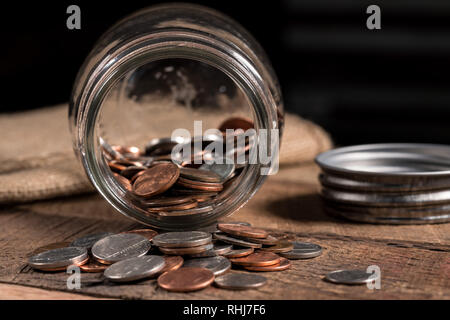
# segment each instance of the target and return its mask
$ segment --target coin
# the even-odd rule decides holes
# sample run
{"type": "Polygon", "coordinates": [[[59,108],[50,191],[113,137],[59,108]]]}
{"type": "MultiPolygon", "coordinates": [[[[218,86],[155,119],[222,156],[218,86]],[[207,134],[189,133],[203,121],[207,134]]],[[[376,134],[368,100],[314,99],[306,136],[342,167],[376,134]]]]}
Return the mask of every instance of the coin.
{"type": "Polygon", "coordinates": [[[214,276],[213,272],[207,269],[203,268],[184,267],[173,271],[166,272],[159,277],[157,282],[160,287],[165,289],[169,291],[181,292],[185,292],[196,291],[205,288],[211,284],[214,280],[214,276]]]}
{"type": "Polygon", "coordinates": [[[171,247],[165,248],[167,247],[159,247],[160,251],[166,254],[173,255],[181,255],[192,254],[196,254],[210,250],[213,248],[213,244],[211,243],[207,244],[193,247],[183,247],[177,248],[171,247]]]}
{"type": "Polygon", "coordinates": [[[199,167],[199,170],[211,171],[215,173],[221,178],[221,182],[225,182],[226,181],[232,177],[235,171],[235,165],[234,165],[232,160],[227,162],[225,158],[222,164],[215,163],[209,164],[204,164],[199,167]]]}
{"type": "Polygon", "coordinates": [[[143,204],[149,207],[160,207],[176,205],[181,204],[192,201],[193,199],[197,200],[194,197],[190,196],[174,196],[170,197],[166,196],[168,197],[164,197],[145,199],[143,202],[143,204]]]}
{"type": "Polygon", "coordinates": [[[195,215],[209,212],[213,210],[213,207],[210,205],[205,205],[203,202],[202,206],[200,206],[190,209],[174,211],[168,211],[158,212],[159,217],[160,216],[180,216],[195,215]]]}
{"type": "Polygon", "coordinates": [[[282,257],[280,262],[276,264],[267,266],[244,266],[244,269],[251,271],[265,272],[282,271],[286,270],[291,267],[291,262],[287,259],[282,257]]]}
{"type": "Polygon", "coordinates": [[[181,178],[177,180],[177,185],[183,187],[191,189],[204,191],[213,192],[219,192],[223,190],[223,185],[216,183],[202,183],[194,182],[191,180],[181,178]]]}
{"type": "Polygon", "coordinates": [[[40,247],[36,249],[31,253],[28,256],[28,257],[36,255],[40,253],[54,249],[69,247],[71,243],[69,242],[58,242],[54,243],[48,244],[47,245],[40,247]]]}
{"type": "Polygon", "coordinates": [[[80,266],[79,266],[82,271],[89,273],[98,273],[102,272],[108,268],[108,265],[103,264],[97,261],[90,257],[87,263],[80,266]]]}
{"type": "Polygon", "coordinates": [[[198,258],[185,260],[183,267],[194,267],[205,268],[211,270],[214,274],[216,276],[220,275],[226,272],[231,269],[231,262],[227,258],[220,256],[214,257],[198,258]]]}
{"type": "Polygon", "coordinates": [[[158,212],[164,212],[177,211],[186,210],[194,208],[198,206],[198,202],[195,200],[191,200],[191,201],[179,204],[168,206],[153,207],[148,209],[149,212],[157,213],[158,212]]]}
{"type": "Polygon", "coordinates": [[[217,225],[218,229],[228,234],[239,236],[242,236],[250,238],[265,238],[269,235],[268,234],[265,230],[255,228],[243,225],[236,224],[220,223],[217,225]]]}
{"type": "Polygon", "coordinates": [[[147,256],[135,257],[117,262],[107,268],[104,273],[105,278],[111,281],[118,282],[127,282],[134,281],[150,277],[157,274],[164,268],[165,262],[164,258],[159,256],[151,255],[145,255],[147,256]]]}
{"type": "Polygon", "coordinates": [[[266,284],[267,280],[265,277],[258,275],[246,273],[230,273],[220,276],[215,279],[215,285],[221,288],[228,289],[236,290],[253,289],[258,288],[266,284]]]}
{"type": "Polygon", "coordinates": [[[149,240],[142,235],[129,233],[123,233],[121,234],[117,234],[106,237],[96,242],[92,248],[92,254],[95,259],[102,263],[109,264],[130,258],[142,256],[146,254],[151,249],[151,244],[149,240]]]}
{"type": "Polygon", "coordinates": [[[222,255],[228,258],[238,258],[247,256],[253,253],[255,249],[251,248],[243,248],[241,249],[234,249],[227,253],[226,253],[222,255]]]}
{"type": "Polygon", "coordinates": [[[180,256],[175,256],[171,255],[173,256],[164,256],[165,264],[164,268],[159,272],[159,274],[163,274],[163,273],[179,269],[183,264],[184,263],[184,259],[180,256]]]}
{"type": "Polygon", "coordinates": [[[299,259],[307,259],[319,256],[322,254],[322,247],[319,245],[311,243],[303,242],[293,242],[293,250],[286,252],[280,253],[281,256],[290,259],[294,260],[299,259]]]}
{"type": "Polygon", "coordinates": [[[205,232],[197,231],[185,231],[183,232],[169,232],[160,234],[156,236],[152,239],[153,244],[159,247],[173,247],[177,248],[186,247],[191,247],[198,246],[211,243],[212,239],[211,234],[205,232]]]}
{"type": "Polygon", "coordinates": [[[260,244],[254,243],[247,241],[235,238],[219,233],[214,233],[214,238],[221,241],[235,245],[245,247],[256,248],[260,248],[263,246],[260,244]]]}
{"type": "Polygon", "coordinates": [[[252,120],[246,118],[238,117],[233,117],[224,121],[219,127],[219,131],[226,132],[226,129],[231,129],[235,130],[237,129],[241,129],[244,131],[254,128],[254,124],[253,124],[252,120]]]}
{"type": "Polygon", "coordinates": [[[235,236],[244,240],[247,240],[251,242],[258,243],[265,245],[276,245],[280,240],[280,239],[269,234],[267,237],[268,238],[253,238],[241,237],[235,236]]]}
{"type": "Polygon", "coordinates": [[[136,195],[146,198],[162,193],[169,189],[177,180],[179,176],[180,172],[179,168],[175,164],[171,163],[160,163],[150,168],[145,170],[134,182],[133,186],[133,190],[136,195]]]}
{"type": "Polygon", "coordinates": [[[202,182],[218,183],[222,181],[222,179],[220,175],[213,171],[209,170],[202,170],[191,168],[186,167],[182,167],[180,170],[180,176],[187,179],[202,182]]]}
{"type": "Polygon", "coordinates": [[[280,257],[274,253],[270,252],[269,252],[257,251],[259,252],[254,252],[254,253],[244,257],[240,258],[233,258],[229,260],[234,264],[244,266],[267,266],[277,264],[281,262],[281,257],[280,257]]]}
{"type": "Polygon", "coordinates": [[[233,224],[235,224],[247,226],[251,227],[251,224],[247,222],[239,221],[229,221],[223,222],[225,221],[220,221],[217,223],[233,224]]]}
{"type": "Polygon", "coordinates": [[[345,284],[364,284],[369,283],[378,279],[379,275],[375,273],[368,273],[364,270],[338,270],[328,273],[325,278],[325,279],[329,281],[334,283],[345,284]]]}
{"type": "Polygon", "coordinates": [[[217,255],[222,255],[231,251],[232,251],[233,246],[230,244],[217,241],[214,244],[213,250],[215,251],[217,255]]]}
{"type": "Polygon", "coordinates": [[[137,234],[143,236],[149,240],[153,240],[151,239],[159,233],[154,230],[150,229],[135,229],[137,230],[133,230],[122,232],[123,233],[137,234]]]}
{"type": "Polygon", "coordinates": [[[94,244],[99,240],[108,236],[112,235],[112,233],[108,232],[104,232],[100,233],[91,234],[78,238],[69,244],[71,245],[69,246],[76,247],[84,247],[87,249],[91,249],[94,244]]]}
{"type": "Polygon", "coordinates": [[[290,241],[284,240],[279,240],[275,245],[267,247],[262,247],[261,250],[266,251],[277,253],[287,252],[292,250],[293,249],[293,245],[290,241]]]}
{"type": "Polygon", "coordinates": [[[114,173],[114,176],[115,178],[124,189],[131,192],[132,190],[132,186],[129,180],[126,178],[116,173],[114,173]]]}
{"type": "Polygon", "coordinates": [[[87,249],[82,247],[65,247],[42,252],[29,258],[28,263],[32,268],[45,271],[49,271],[64,270],[67,266],[74,265],[78,265],[87,262],[88,256],[87,249]]]}
{"type": "Polygon", "coordinates": [[[120,172],[121,173],[119,174],[127,179],[131,179],[138,173],[147,169],[143,166],[129,166],[120,172]]]}
{"type": "Polygon", "coordinates": [[[219,255],[212,249],[211,249],[198,253],[194,254],[190,254],[186,255],[186,258],[199,258],[214,257],[219,255]]]}

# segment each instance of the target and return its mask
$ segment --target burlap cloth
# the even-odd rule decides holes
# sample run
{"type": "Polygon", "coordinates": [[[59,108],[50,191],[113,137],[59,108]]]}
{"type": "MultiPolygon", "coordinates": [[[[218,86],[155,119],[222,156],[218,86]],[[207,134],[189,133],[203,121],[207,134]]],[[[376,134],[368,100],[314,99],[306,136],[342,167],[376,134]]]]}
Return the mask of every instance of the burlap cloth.
{"type": "MultiPolygon", "coordinates": [[[[2,141],[0,148],[0,203],[17,203],[77,194],[95,191],[91,185],[73,153],[71,139],[68,127],[67,110],[67,104],[20,113],[0,115],[0,134],[2,141]]],[[[311,122],[289,113],[285,117],[285,127],[280,154],[280,167],[298,164],[310,161],[319,153],[329,149],[332,145],[330,137],[323,129],[311,122]]]]}

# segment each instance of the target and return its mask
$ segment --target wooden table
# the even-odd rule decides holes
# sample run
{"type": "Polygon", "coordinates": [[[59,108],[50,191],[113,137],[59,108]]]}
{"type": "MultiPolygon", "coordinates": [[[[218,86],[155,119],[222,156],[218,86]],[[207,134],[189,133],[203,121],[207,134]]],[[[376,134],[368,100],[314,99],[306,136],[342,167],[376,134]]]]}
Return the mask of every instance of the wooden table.
{"type": "Polygon", "coordinates": [[[324,214],[318,194],[317,169],[312,163],[295,167],[283,167],[277,175],[271,176],[255,197],[242,209],[229,219],[247,221],[254,225],[279,233],[285,233],[292,239],[317,243],[324,248],[323,255],[314,259],[293,261],[292,269],[282,272],[264,273],[269,279],[268,285],[258,290],[246,291],[245,295],[238,291],[231,291],[210,287],[201,291],[187,294],[167,292],[157,287],[154,280],[148,280],[135,284],[112,285],[99,281],[100,274],[82,274],[82,286],[80,290],[68,290],[66,284],[68,273],[45,273],[33,271],[26,264],[27,255],[38,247],[54,242],[69,241],[86,234],[105,231],[118,232],[138,227],[136,223],[117,213],[98,195],[92,195],[5,207],[0,210],[0,299],[89,299],[93,298],[162,299],[450,299],[450,224],[406,226],[359,224],[333,218],[324,214]],[[381,290],[371,290],[364,286],[334,285],[323,280],[325,273],[342,268],[366,268],[372,264],[381,268],[381,290]]]}

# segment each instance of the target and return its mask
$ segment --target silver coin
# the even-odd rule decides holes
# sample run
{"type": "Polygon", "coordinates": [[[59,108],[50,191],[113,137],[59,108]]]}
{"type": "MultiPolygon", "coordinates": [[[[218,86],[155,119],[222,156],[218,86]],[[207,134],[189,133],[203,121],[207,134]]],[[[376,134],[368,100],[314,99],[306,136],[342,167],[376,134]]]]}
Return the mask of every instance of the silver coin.
{"type": "Polygon", "coordinates": [[[208,269],[213,272],[215,276],[221,275],[231,269],[231,262],[227,258],[220,256],[215,257],[197,258],[193,259],[189,259],[184,261],[183,267],[193,267],[204,268],[208,269]]]}
{"type": "Polygon", "coordinates": [[[31,267],[36,269],[43,270],[55,268],[61,268],[80,263],[88,258],[88,253],[86,248],[82,247],[65,247],[42,252],[29,258],[28,263],[31,267]]]}
{"type": "Polygon", "coordinates": [[[93,245],[99,240],[107,236],[109,236],[113,234],[109,232],[106,232],[102,233],[90,234],[77,239],[73,241],[70,245],[70,246],[77,247],[84,247],[88,249],[92,248],[93,245]]]}
{"type": "Polygon", "coordinates": [[[371,144],[339,148],[325,152],[316,157],[316,161],[323,171],[351,177],[370,178],[376,178],[378,182],[404,183],[406,181],[411,184],[421,183],[423,178],[450,177],[450,146],[429,144],[371,144]]]}
{"type": "Polygon", "coordinates": [[[374,281],[378,279],[379,275],[375,273],[368,273],[364,270],[338,270],[328,273],[325,278],[325,279],[329,281],[334,283],[345,284],[365,284],[374,281]]]}
{"type": "Polygon", "coordinates": [[[441,204],[450,204],[450,190],[431,191],[411,194],[405,193],[407,194],[369,193],[359,193],[332,189],[327,187],[322,189],[321,195],[326,199],[342,203],[346,203],[365,206],[396,207],[400,207],[417,206],[415,207],[441,204]]]}
{"type": "Polygon", "coordinates": [[[322,185],[326,187],[336,188],[345,190],[365,192],[365,191],[372,192],[402,192],[423,191],[450,188],[450,178],[444,178],[424,179],[419,183],[410,183],[408,180],[403,183],[386,183],[374,181],[364,181],[352,179],[348,177],[329,174],[320,174],[319,179],[322,185]]]}
{"type": "Polygon", "coordinates": [[[163,269],[165,265],[165,261],[163,257],[159,256],[151,255],[146,255],[144,256],[131,258],[115,263],[107,268],[104,272],[104,276],[109,280],[116,282],[128,282],[148,278],[159,273],[163,269]]]}
{"type": "Polygon", "coordinates": [[[212,240],[211,234],[205,232],[199,231],[187,231],[183,232],[169,232],[160,234],[156,236],[152,239],[153,244],[157,246],[170,248],[171,247],[180,248],[187,247],[191,247],[203,245],[210,243],[212,240]]]}
{"type": "Polygon", "coordinates": [[[222,255],[232,251],[233,247],[233,245],[231,244],[220,242],[214,242],[214,246],[213,249],[216,253],[218,255],[222,255]]]}
{"type": "Polygon", "coordinates": [[[146,254],[151,249],[151,244],[149,240],[141,235],[130,233],[124,233],[122,234],[117,234],[106,237],[96,242],[92,248],[92,254],[95,259],[105,264],[109,264],[130,258],[142,256],[146,254]]]}
{"type": "Polygon", "coordinates": [[[258,288],[266,284],[268,280],[264,276],[246,273],[229,273],[215,278],[215,285],[221,288],[236,290],[253,289],[258,288]]]}
{"type": "Polygon", "coordinates": [[[220,176],[223,183],[229,179],[233,176],[235,169],[235,165],[233,164],[233,160],[229,160],[228,162],[226,158],[224,158],[221,163],[204,164],[199,167],[199,170],[205,170],[214,172],[220,176]]]}
{"type": "Polygon", "coordinates": [[[214,236],[215,239],[231,244],[244,247],[259,248],[263,247],[262,246],[262,244],[253,243],[248,241],[231,237],[226,235],[222,233],[215,233],[214,236]]]}
{"type": "MultiPolygon", "coordinates": [[[[450,222],[450,214],[446,214],[434,215],[419,217],[411,217],[391,216],[385,217],[362,213],[362,212],[357,213],[344,210],[340,210],[336,208],[325,206],[326,212],[333,216],[359,222],[378,224],[406,225],[430,224],[439,223],[443,223],[450,222]]],[[[426,207],[423,208],[426,210],[426,207]]]]}
{"type": "Polygon", "coordinates": [[[252,226],[251,224],[247,222],[237,221],[220,221],[217,223],[221,223],[234,224],[248,226],[252,226]]]}
{"type": "Polygon", "coordinates": [[[293,260],[300,259],[307,259],[316,257],[321,255],[322,253],[322,247],[319,245],[311,243],[303,242],[293,242],[293,250],[289,251],[290,252],[278,253],[278,254],[283,257],[293,260]]]}
{"type": "Polygon", "coordinates": [[[195,254],[191,254],[185,256],[188,258],[197,258],[214,257],[219,255],[212,249],[210,249],[203,252],[195,254]]]}

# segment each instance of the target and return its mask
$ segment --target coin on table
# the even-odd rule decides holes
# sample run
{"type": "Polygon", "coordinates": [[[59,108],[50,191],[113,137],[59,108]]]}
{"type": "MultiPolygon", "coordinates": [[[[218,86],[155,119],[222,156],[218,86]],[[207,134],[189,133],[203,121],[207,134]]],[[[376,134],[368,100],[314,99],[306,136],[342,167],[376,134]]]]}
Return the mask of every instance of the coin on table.
{"type": "Polygon", "coordinates": [[[81,237],[73,241],[70,245],[70,246],[77,247],[84,247],[88,249],[92,248],[93,245],[99,240],[108,236],[112,235],[112,233],[108,232],[102,232],[104,233],[99,233],[91,234],[81,237]]]}
{"type": "Polygon", "coordinates": [[[232,160],[227,163],[226,159],[224,159],[224,163],[218,164],[219,163],[205,164],[201,165],[198,170],[212,171],[213,172],[217,174],[221,178],[221,182],[225,182],[226,181],[233,176],[233,175],[235,171],[235,166],[232,160]]]}
{"type": "Polygon", "coordinates": [[[184,259],[180,256],[163,256],[164,260],[165,260],[165,264],[164,268],[160,271],[159,270],[159,274],[163,274],[163,273],[179,269],[183,264],[184,263],[184,259]]]}
{"type": "Polygon", "coordinates": [[[214,233],[214,238],[218,240],[238,246],[254,248],[260,248],[263,246],[260,244],[254,243],[240,239],[235,238],[225,235],[221,233],[214,233]]]}
{"type": "Polygon", "coordinates": [[[273,236],[269,234],[267,237],[268,238],[256,238],[238,237],[244,240],[247,240],[251,242],[258,243],[264,245],[275,245],[282,239],[273,236]]]}
{"type": "Polygon", "coordinates": [[[237,221],[225,221],[227,222],[221,221],[223,222],[219,221],[218,224],[222,223],[229,224],[235,224],[247,226],[251,227],[251,224],[247,222],[237,221]]]}
{"type": "Polygon", "coordinates": [[[217,255],[222,255],[232,251],[234,245],[217,241],[213,243],[215,244],[214,245],[213,249],[217,255]]]}
{"type": "Polygon", "coordinates": [[[236,290],[253,289],[258,288],[266,284],[267,280],[265,277],[258,275],[246,273],[230,273],[220,276],[215,279],[215,285],[221,288],[228,289],[236,290]]]}
{"type": "Polygon", "coordinates": [[[227,258],[220,256],[214,257],[198,258],[185,260],[183,267],[194,267],[205,268],[211,270],[214,274],[216,276],[220,275],[226,272],[231,269],[231,262],[227,258]]]}
{"type": "Polygon", "coordinates": [[[291,263],[289,260],[285,258],[281,258],[280,262],[276,264],[267,266],[245,266],[244,269],[251,271],[265,272],[282,271],[286,270],[291,267],[291,263]]]}
{"type": "Polygon", "coordinates": [[[164,268],[165,262],[164,258],[160,256],[150,255],[146,255],[144,256],[131,258],[117,262],[107,268],[104,273],[105,278],[111,281],[118,282],[128,282],[148,278],[152,276],[157,274],[164,268]]]}
{"type": "Polygon", "coordinates": [[[293,245],[290,241],[284,240],[279,240],[275,245],[266,247],[262,247],[261,250],[266,251],[277,253],[279,253],[288,252],[292,250],[294,246],[293,245]]]}
{"type": "Polygon", "coordinates": [[[253,248],[239,248],[241,249],[234,248],[234,249],[227,253],[223,254],[224,257],[229,258],[238,258],[250,255],[251,254],[255,251],[254,250],[253,248]]]}
{"type": "Polygon", "coordinates": [[[84,272],[91,273],[97,273],[104,272],[108,267],[108,265],[103,264],[99,262],[92,258],[89,258],[88,262],[78,267],[84,272]]]}
{"type": "Polygon", "coordinates": [[[159,247],[159,250],[165,254],[172,255],[187,255],[196,254],[210,250],[213,248],[213,244],[212,243],[193,247],[183,247],[179,248],[169,247],[159,247]]]}
{"type": "Polygon", "coordinates": [[[270,252],[258,251],[259,252],[254,252],[254,253],[244,257],[240,258],[233,258],[229,260],[234,264],[244,266],[267,266],[277,264],[281,262],[281,257],[274,253],[270,252]]]}
{"type": "Polygon", "coordinates": [[[186,247],[191,247],[203,245],[211,243],[212,239],[211,234],[205,232],[199,231],[185,231],[183,232],[169,232],[160,234],[156,236],[152,239],[153,244],[160,247],[173,247],[177,248],[186,247]]]}
{"type": "Polygon", "coordinates": [[[328,273],[325,278],[325,279],[331,282],[341,284],[364,284],[369,283],[378,279],[379,275],[375,273],[368,273],[364,270],[339,270],[328,273]]]}
{"type": "Polygon", "coordinates": [[[268,234],[265,230],[255,228],[243,225],[237,224],[219,223],[217,226],[219,230],[228,234],[237,236],[241,236],[251,238],[265,238],[269,235],[268,234]]]}
{"type": "Polygon", "coordinates": [[[133,183],[133,190],[136,195],[146,198],[162,193],[169,189],[177,180],[179,176],[180,172],[178,166],[172,163],[166,162],[168,163],[161,163],[157,164],[150,168],[145,170],[133,183]]]}
{"type": "Polygon", "coordinates": [[[222,181],[222,179],[220,175],[213,171],[209,170],[201,170],[193,168],[183,167],[180,170],[180,176],[191,180],[206,182],[217,183],[222,181]]]}
{"type": "Polygon", "coordinates": [[[205,288],[211,284],[214,280],[214,273],[208,269],[202,268],[184,267],[176,270],[167,272],[163,274],[159,277],[157,281],[159,286],[169,291],[181,292],[185,292],[196,291],[205,288]]]}
{"type": "Polygon", "coordinates": [[[307,259],[316,257],[321,255],[322,253],[322,247],[319,245],[311,243],[303,242],[293,242],[293,250],[286,252],[280,253],[281,256],[292,260],[301,259],[307,259]]]}
{"type": "Polygon", "coordinates": [[[151,239],[158,234],[158,232],[154,230],[150,229],[135,229],[137,230],[132,230],[123,232],[121,233],[137,234],[143,236],[149,240],[153,240],[151,239]]]}
{"type": "Polygon", "coordinates": [[[96,242],[92,248],[92,256],[98,261],[105,264],[109,264],[130,258],[142,256],[146,254],[151,249],[151,244],[149,240],[142,235],[129,233],[122,233],[108,236],[96,242]]]}
{"type": "Polygon", "coordinates": [[[36,249],[31,253],[28,256],[28,257],[36,255],[43,252],[55,249],[63,248],[68,247],[70,246],[70,242],[57,242],[55,243],[47,244],[47,245],[40,247],[36,249]]]}
{"type": "Polygon", "coordinates": [[[45,271],[54,271],[63,270],[67,267],[71,265],[79,265],[87,262],[88,258],[88,253],[86,248],[80,247],[65,247],[42,252],[29,258],[28,263],[32,268],[45,271]]]}

